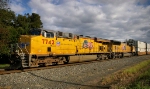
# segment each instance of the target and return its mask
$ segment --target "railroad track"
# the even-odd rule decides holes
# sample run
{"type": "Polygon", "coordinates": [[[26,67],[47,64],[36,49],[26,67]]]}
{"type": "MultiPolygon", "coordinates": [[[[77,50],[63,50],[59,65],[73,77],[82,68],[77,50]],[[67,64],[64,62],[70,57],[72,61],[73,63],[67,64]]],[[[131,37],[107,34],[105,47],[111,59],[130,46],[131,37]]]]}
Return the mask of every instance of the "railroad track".
{"type": "Polygon", "coordinates": [[[45,68],[44,67],[38,68],[32,69],[34,68],[24,69],[23,71],[19,70],[20,72],[24,72],[23,73],[19,73],[13,72],[15,73],[10,72],[10,74],[5,72],[5,74],[3,73],[5,75],[0,75],[2,80],[4,80],[0,83],[2,87],[3,86],[10,86],[16,88],[22,88],[18,86],[20,86],[28,88],[33,88],[33,87],[37,88],[40,86],[38,85],[45,86],[45,88],[46,88],[50,86],[55,89],[57,85],[58,88],[67,87],[76,87],[86,89],[94,88],[99,89],[112,89],[111,87],[113,86],[109,85],[102,85],[100,86],[98,82],[101,81],[101,78],[104,77],[117,70],[119,70],[125,67],[127,67],[135,63],[137,63],[143,60],[148,60],[150,57],[150,56],[143,56],[137,57],[136,55],[136,57],[117,59],[106,60],[98,61],[87,62],[79,63],[64,65],[53,66],[49,66],[45,68]],[[30,82],[25,84],[27,85],[25,86],[26,85],[19,83],[21,82],[25,82],[28,81],[30,82]],[[111,68],[112,68],[113,64],[114,62],[114,68],[116,69],[110,70],[108,69],[111,68]],[[35,81],[39,81],[40,82],[35,82],[35,81]],[[30,86],[30,85],[34,85],[35,86],[30,86]],[[7,80],[11,79],[10,80],[10,81],[7,80]],[[29,81],[30,79],[32,81],[29,81]],[[6,79],[5,77],[6,75],[6,79]],[[51,68],[48,68],[49,67],[51,68]],[[55,69],[52,69],[53,68],[55,69]],[[70,71],[67,71],[68,70],[70,71]],[[29,72],[26,72],[27,71],[29,72]],[[39,86],[36,86],[37,85],[39,86]]]}
{"type": "MultiPolygon", "coordinates": [[[[100,60],[88,61],[76,63],[63,64],[54,66],[41,67],[33,68],[28,68],[21,70],[9,70],[1,69],[0,71],[0,75],[10,74],[14,73],[18,73],[31,71],[40,70],[46,69],[59,68],[68,66],[72,66],[79,65],[92,63],[99,62],[110,61],[111,60],[124,59],[122,58],[115,58],[117,59],[112,59],[100,60]]],[[[135,55],[134,57],[136,57],[135,55]]],[[[125,56],[124,58],[126,58],[125,56]]]]}
{"type": "Polygon", "coordinates": [[[109,61],[107,60],[96,60],[92,61],[87,61],[78,63],[74,63],[64,64],[51,66],[43,67],[32,68],[28,68],[21,70],[9,70],[1,69],[0,71],[0,75],[8,74],[15,73],[28,72],[28,71],[41,70],[46,69],[59,68],[68,66],[72,66],[79,65],[86,64],[98,62],[109,61]]]}

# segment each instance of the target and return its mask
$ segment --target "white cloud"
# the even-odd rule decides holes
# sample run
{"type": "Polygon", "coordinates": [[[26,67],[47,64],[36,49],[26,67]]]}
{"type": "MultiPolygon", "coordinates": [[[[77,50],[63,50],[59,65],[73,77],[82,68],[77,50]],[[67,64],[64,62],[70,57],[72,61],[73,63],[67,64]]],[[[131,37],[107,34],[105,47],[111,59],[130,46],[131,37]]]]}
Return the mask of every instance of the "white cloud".
{"type": "Polygon", "coordinates": [[[80,34],[93,36],[110,39],[123,40],[132,38],[133,39],[150,42],[150,38],[149,40],[150,35],[147,33],[150,33],[150,23],[149,25],[150,17],[149,18],[150,10],[150,6],[145,7],[141,5],[137,5],[138,2],[143,3],[141,0],[63,0],[63,3],[62,0],[32,0],[28,3],[32,10],[32,11],[38,13],[41,17],[42,23],[43,21],[44,28],[56,30],[61,30],[66,32],[70,32],[80,34]]]}
{"type": "Polygon", "coordinates": [[[21,3],[23,2],[20,0],[15,0],[11,2],[10,5],[11,10],[17,13],[18,14],[23,14],[23,13],[26,9],[23,7],[21,3]]]}

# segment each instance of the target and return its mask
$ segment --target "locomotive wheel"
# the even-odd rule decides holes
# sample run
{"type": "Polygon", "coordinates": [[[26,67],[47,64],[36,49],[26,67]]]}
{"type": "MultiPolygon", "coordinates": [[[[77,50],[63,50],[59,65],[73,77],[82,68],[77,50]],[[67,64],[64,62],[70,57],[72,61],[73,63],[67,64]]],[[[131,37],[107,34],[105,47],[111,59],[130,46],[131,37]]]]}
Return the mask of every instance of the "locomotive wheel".
{"type": "Polygon", "coordinates": [[[116,58],[116,54],[114,52],[112,55],[112,59],[115,59],[116,58]]]}
{"type": "Polygon", "coordinates": [[[58,64],[57,62],[52,62],[53,67],[54,66],[58,64]]]}
{"type": "Polygon", "coordinates": [[[44,66],[47,67],[49,65],[46,63],[44,63],[44,66]]]}
{"type": "Polygon", "coordinates": [[[121,55],[121,58],[125,57],[124,56],[123,52],[121,55]]]}
{"type": "Polygon", "coordinates": [[[109,59],[111,59],[111,54],[108,54],[107,57],[109,59]]]}
{"type": "Polygon", "coordinates": [[[103,60],[102,55],[100,54],[97,55],[97,60],[103,60]]]}
{"type": "Polygon", "coordinates": [[[113,59],[117,58],[116,57],[116,55],[113,55],[113,59]]]}
{"type": "Polygon", "coordinates": [[[97,59],[95,60],[100,60],[100,55],[97,55],[97,59]]]}
{"type": "Polygon", "coordinates": [[[70,59],[70,57],[69,56],[65,56],[66,61],[64,61],[64,64],[68,64],[70,59]]]}
{"type": "Polygon", "coordinates": [[[118,58],[120,58],[120,54],[118,54],[118,58]]]}

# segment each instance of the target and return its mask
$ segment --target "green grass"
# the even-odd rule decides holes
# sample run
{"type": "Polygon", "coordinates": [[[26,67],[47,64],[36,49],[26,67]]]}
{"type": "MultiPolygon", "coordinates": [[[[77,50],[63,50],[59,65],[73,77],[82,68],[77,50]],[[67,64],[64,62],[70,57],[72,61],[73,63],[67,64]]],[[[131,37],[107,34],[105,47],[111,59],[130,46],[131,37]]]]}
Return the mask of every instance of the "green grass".
{"type": "MultiPolygon", "coordinates": [[[[150,89],[150,69],[147,70],[147,71],[141,74],[140,75],[136,80],[136,81],[128,86],[127,89],[150,89]]],[[[134,66],[124,70],[123,72],[127,74],[134,74],[139,72],[137,71],[139,71],[145,67],[149,66],[150,64],[150,60],[145,60],[147,61],[144,61],[134,66]]]]}
{"type": "Polygon", "coordinates": [[[149,65],[150,64],[150,60],[145,60],[147,61],[144,61],[132,67],[128,68],[123,71],[125,73],[129,73],[127,74],[131,73],[130,74],[136,73],[143,68],[149,65]]]}
{"type": "Polygon", "coordinates": [[[10,64],[0,64],[0,69],[2,69],[10,66],[8,65],[10,64]]]}
{"type": "MultiPolygon", "coordinates": [[[[123,81],[131,77],[134,77],[136,74],[141,73],[141,70],[149,66],[150,64],[150,60],[146,60],[144,61],[129,67],[125,69],[120,71],[120,72],[113,74],[104,78],[103,79],[101,83],[102,85],[107,84],[111,84],[111,82],[118,81],[122,82],[120,81],[124,80],[123,81]]],[[[150,69],[149,71],[144,73],[140,74],[140,77],[137,79],[138,81],[132,84],[131,83],[131,87],[130,84],[128,88],[128,85],[126,89],[127,89],[150,89],[150,87],[146,85],[142,85],[144,83],[150,82],[149,79],[150,81],[150,69]],[[146,78],[146,81],[145,79],[141,81],[140,80],[144,78],[146,78]],[[142,88],[141,88],[141,84],[142,86],[142,88]],[[144,88],[143,87],[144,86],[144,88]]],[[[122,87],[124,87],[123,85],[122,87]]]]}
{"type": "Polygon", "coordinates": [[[147,70],[147,71],[140,75],[136,81],[132,84],[127,87],[127,89],[150,89],[150,69],[147,70]]]}

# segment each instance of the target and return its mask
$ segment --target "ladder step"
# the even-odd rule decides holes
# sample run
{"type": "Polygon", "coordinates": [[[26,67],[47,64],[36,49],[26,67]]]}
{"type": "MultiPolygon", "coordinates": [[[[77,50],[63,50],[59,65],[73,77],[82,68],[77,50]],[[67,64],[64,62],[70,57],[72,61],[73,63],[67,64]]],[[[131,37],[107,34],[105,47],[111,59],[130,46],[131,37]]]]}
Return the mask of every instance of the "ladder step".
{"type": "Polygon", "coordinates": [[[23,64],[23,67],[30,67],[28,66],[24,66],[23,64]]]}
{"type": "Polygon", "coordinates": [[[27,63],[21,63],[24,64],[29,64],[27,63]]]}
{"type": "Polygon", "coordinates": [[[28,64],[27,64],[23,64],[21,65],[28,66],[28,64]]]}
{"type": "Polygon", "coordinates": [[[28,60],[22,60],[22,62],[28,62],[28,60]]]}

